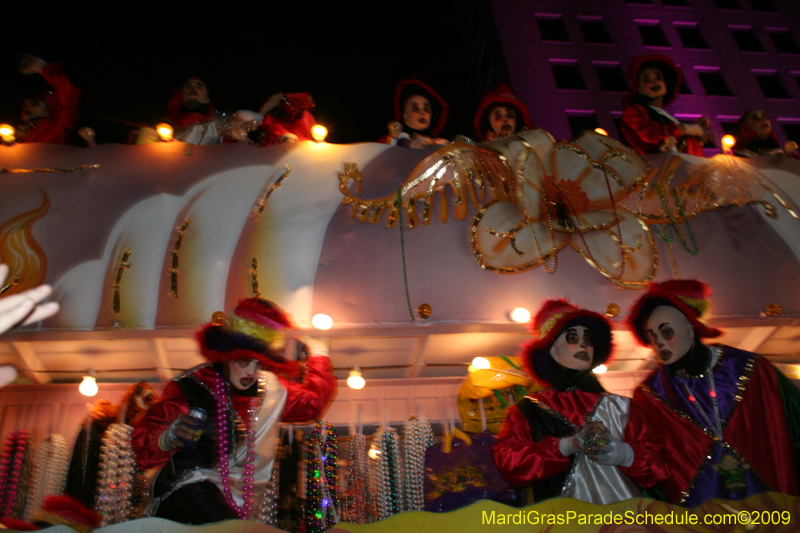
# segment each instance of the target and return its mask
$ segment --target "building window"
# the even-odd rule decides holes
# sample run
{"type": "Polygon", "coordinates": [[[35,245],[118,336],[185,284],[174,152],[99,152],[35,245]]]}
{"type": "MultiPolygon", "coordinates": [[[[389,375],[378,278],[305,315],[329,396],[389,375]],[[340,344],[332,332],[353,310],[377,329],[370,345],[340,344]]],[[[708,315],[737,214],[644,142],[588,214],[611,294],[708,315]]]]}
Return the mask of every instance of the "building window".
{"type": "Polygon", "coordinates": [[[658,21],[652,21],[636,20],[635,22],[639,31],[644,46],[666,48],[671,46],[664,33],[658,21]]]}
{"type": "Polygon", "coordinates": [[[613,40],[605,23],[602,18],[579,18],[579,22],[584,38],[584,43],[595,44],[613,44],[613,40]]]}
{"type": "Polygon", "coordinates": [[[733,36],[738,46],[740,51],[751,52],[764,52],[764,49],[761,43],[752,27],[742,26],[729,26],[733,36]]]}
{"type": "Polygon", "coordinates": [[[664,6],[685,7],[689,7],[688,1],[686,0],[663,0],[663,2],[664,6]]]}
{"type": "Polygon", "coordinates": [[[598,127],[596,116],[594,111],[572,110],[567,110],[566,113],[573,140],[585,131],[592,131],[598,127]]]}
{"type": "Polygon", "coordinates": [[[569,42],[570,40],[561,15],[551,15],[537,14],[536,16],[542,40],[547,41],[552,41],[569,42]]]}
{"type": "Polygon", "coordinates": [[[723,130],[723,135],[731,135],[738,138],[740,135],[740,128],[738,122],[739,117],[721,116],[717,118],[717,122],[723,130]]]}
{"type": "Polygon", "coordinates": [[[750,2],[754,11],[769,12],[774,12],[778,10],[772,0],[750,0],[750,2]]]}
{"type": "Polygon", "coordinates": [[[713,0],[717,8],[721,9],[742,10],[741,6],[738,0],[713,0]]]}
{"type": "Polygon", "coordinates": [[[625,76],[618,62],[602,62],[598,61],[593,63],[602,91],[615,92],[627,92],[629,89],[625,76]]]}
{"type": "Polygon", "coordinates": [[[577,60],[552,60],[551,58],[550,63],[556,82],[557,89],[564,89],[585,90],[586,86],[578,65],[577,60]]]}
{"type": "Polygon", "coordinates": [[[777,72],[773,71],[753,71],[760,86],[766,98],[787,99],[791,97],[786,88],[780,79],[777,72]]]}
{"type": "Polygon", "coordinates": [[[691,95],[693,94],[691,90],[686,82],[686,78],[682,73],[681,80],[681,84],[678,91],[678,94],[685,95],[691,95]]]}
{"type": "Polygon", "coordinates": [[[800,144],[800,121],[797,122],[783,123],[781,125],[785,133],[788,140],[794,141],[800,144]]]}
{"type": "Polygon", "coordinates": [[[625,0],[625,3],[630,4],[640,4],[651,5],[653,4],[653,0],[625,0]]]}
{"type": "Polygon", "coordinates": [[[780,53],[800,53],[800,48],[794,38],[787,29],[782,29],[774,28],[776,29],[766,28],[779,54],[780,53]]]}
{"type": "Polygon", "coordinates": [[[711,49],[704,37],[695,23],[688,23],[676,22],[675,24],[677,32],[685,49],[711,49]]]}
{"type": "Polygon", "coordinates": [[[708,96],[731,96],[734,95],[725,81],[719,68],[715,67],[696,67],[697,74],[708,96]]]}

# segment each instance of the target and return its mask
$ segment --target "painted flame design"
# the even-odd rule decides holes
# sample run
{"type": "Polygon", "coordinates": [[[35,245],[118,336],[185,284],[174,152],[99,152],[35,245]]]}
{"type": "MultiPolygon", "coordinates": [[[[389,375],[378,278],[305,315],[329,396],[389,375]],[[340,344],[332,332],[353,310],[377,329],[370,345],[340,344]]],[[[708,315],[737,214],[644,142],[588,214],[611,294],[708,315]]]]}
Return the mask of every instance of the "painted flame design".
{"type": "Polygon", "coordinates": [[[33,236],[32,230],[34,223],[46,215],[51,204],[50,199],[46,192],[40,188],[43,195],[43,202],[39,207],[33,210],[19,215],[0,226],[0,261],[8,265],[10,269],[9,280],[16,278],[18,283],[9,288],[6,294],[18,293],[37,286],[44,282],[47,271],[47,258],[45,252],[33,236]]]}

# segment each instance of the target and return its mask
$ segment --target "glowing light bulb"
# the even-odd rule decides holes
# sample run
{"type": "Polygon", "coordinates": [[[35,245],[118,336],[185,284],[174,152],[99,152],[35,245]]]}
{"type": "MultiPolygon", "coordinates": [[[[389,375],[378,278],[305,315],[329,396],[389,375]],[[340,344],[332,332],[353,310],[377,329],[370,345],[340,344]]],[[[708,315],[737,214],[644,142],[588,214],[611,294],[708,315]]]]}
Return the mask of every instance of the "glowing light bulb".
{"type": "Polygon", "coordinates": [[[330,316],[323,314],[317,314],[312,317],[312,325],[318,329],[323,330],[327,330],[331,328],[333,323],[332,319],[330,316]]]}
{"type": "Polygon", "coordinates": [[[368,451],[368,455],[370,459],[375,460],[377,460],[380,455],[381,455],[381,451],[377,449],[376,448],[374,444],[373,444],[368,451]]]}
{"type": "Polygon", "coordinates": [[[158,134],[162,141],[166,141],[165,142],[173,140],[173,133],[174,131],[172,126],[168,124],[164,123],[159,123],[156,128],[158,134]]]}
{"type": "Polygon", "coordinates": [[[0,138],[5,142],[13,142],[15,139],[15,131],[13,127],[7,124],[0,124],[0,138]]]}
{"type": "Polygon", "coordinates": [[[94,376],[84,376],[82,381],[79,386],[79,390],[83,395],[88,396],[95,396],[98,392],[98,387],[94,376]]]}
{"type": "Polygon", "coordinates": [[[516,308],[510,313],[510,317],[514,322],[521,323],[527,323],[531,317],[531,312],[524,308],[516,308]]]}
{"type": "Polygon", "coordinates": [[[354,370],[350,371],[349,376],[347,379],[347,385],[352,389],[356,390],[360,390],[364,388],[365,384],[365,380],[362,376],[359,366],[356,366],[354,370]]]}
{"type": "Polygon", "coordinates": [[[607,372],[607,368],[606,366],[601,364],[601,365],[596,366],[593,370],[594,374],[603,374],[607,372]]]}
{"type": "Polygon", "coordinates": [[[722,144],[728,147],[733,147],[736,143],[734,136],[730,135],[724,135],[721,140],[722,144]]]}
{"type": "Polygon", "coordinates": [[[317,142],[321,142],[324,141],[328,133],[328,129],[320,124],[315,124],[311,129],[312,138],[317,142]]]}
{"type": "Polygon", "coordinates": [[[487,359],[482,357],[477,357],[472,360],[472,365],[476,370],[489,369],[491,365],[487,359]]]}
{"type": "Polygon", "coordinates": [[[475,372],[477,369],[471,364],[470,364],[467,369],[469,373],[475,372]]]}
{"type": "Polygon", "coordinates": [[[605,136],[608,136],[608,132],[602,128],[599,127],[594,129],[595,132],[605,136]]]}

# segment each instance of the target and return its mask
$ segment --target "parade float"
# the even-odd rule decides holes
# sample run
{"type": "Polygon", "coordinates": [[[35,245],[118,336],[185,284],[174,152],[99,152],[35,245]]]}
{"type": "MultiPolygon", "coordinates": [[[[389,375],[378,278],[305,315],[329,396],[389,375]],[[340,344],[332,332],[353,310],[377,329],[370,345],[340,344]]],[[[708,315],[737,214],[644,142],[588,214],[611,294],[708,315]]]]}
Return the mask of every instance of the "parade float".
{"type": "MultiPolygon", "coordinates": [[[[653,280],[698,278],[710,283],[715,295],[710,323],[725,330],[723,343],[765,355],[792,379],[800,378],[798,331],[800,280],[800,162],[787,157],[737,158],[722,154],[709,159],[669,153],[644,158],[609,137],[589,132],[570,142],[557,142],[544,130],[532,129],[506,140],[479,145],[464,137],[438,149],[416,150],[371,143],[346,145],[306,142],[263,148],[242,144],[202,147],[167,141],[139,146],[103,145],[87,148],[38,144],[0,146],[3,192],[0,198],[0,258],[11,267],[11,278],[0,290],[7,295],[50,282],[62,312],[45,322],[2,337],[0,363],[16,366],[21,376],[0,393],[0,437],[35,442],[55,433],[72,442],[88,411],[76,384],[85,376],[97,380],[101,395],[116,402],[130,383],[145,379],[156,388],[202,361],[193,338],[195,327],[244,297],[259,296],[280,303],[311,336],[331,338],[331,358],[341,387],[323,420],[349,439],[401,427],[412,417],[428,417],[436,433],[450,435],[459,425],[459,391],[474,357],[512,356],[529,336],[524,323],[510,318],[518,308],[533,312],[545,299],[562,297],[611,317],[618,351],[600,379],[608,391],[628,395],[654,365],[650,351],[637,346],[622,320],[640,290],[653,280]],[[347,387],[344,380],[353,372],[367,380],[362,390],[347,387]]],[[[516,509],[484,501],[445,515],[395,512],[419,507],[381,508],[377,525],[336,525],[355,532],[386,527],[479,527],[485,513],[497,525],[539,526],[513,522],[516,509]]],[[[741,502],[711,505],[756,511],[798,511],[798,499],[771,494],[741,502]]],[[[572,509],[601,514],[610,508],[557,499],[526,508],[552,514],[572,509]]],[[[682,508],[636,498],[613,507],[615,512],[683,512],[682,508]]],[[[471,416],[485,430],[489,399],[473,398],[471,416]]],[[[151,530],[153,518],[116,526],[151,530]]],[[[604,524],[575,524],[575,530],[602,530],[604,524]]]]}

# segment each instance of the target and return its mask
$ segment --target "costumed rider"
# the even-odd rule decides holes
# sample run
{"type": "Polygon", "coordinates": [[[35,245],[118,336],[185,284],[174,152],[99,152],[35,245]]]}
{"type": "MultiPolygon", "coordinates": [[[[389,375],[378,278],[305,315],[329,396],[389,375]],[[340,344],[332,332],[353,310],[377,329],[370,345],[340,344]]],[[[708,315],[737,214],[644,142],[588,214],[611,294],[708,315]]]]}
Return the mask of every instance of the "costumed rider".
{"type": "Polygon", "coordinates": [[[382,143],[420,149],[448,144],[447,139],[436,137],[445,126],[449,112],[449,107],[445,100],[433,89],[418,79],[404,79],[399,82],[395,90],[393,102],[394,120],[388,124],[389,135],[381,139],[382,143]]]}
{"type": "Polygon", "coordinates": [[[79,112],[80,91],[67,77],[59,65],[47,63],[38,57],[26,54],[22,58],[19,65],[20,72],[27,75],[39,73],[53,90],[40,92],[34,96],[25,98],[22,103],[20,114],[21,123],[16,128],[16,143],[42,143],[65,144],[77,121],[79,112]]]}
{"type": "Polygon", "coordinates": [[[490,141],[507,138],[518,132],[532,127],[528,111],[524,105],[517,99],[508,85],[502,84],[495,89],[486,93],[478,107],[473,122],[476,138],[480,141],[490,141]]]}
{"type": "Polygon", "coordinates": [[[199,145],[217,145],[222,143],[224,138],[224,127],[228,118],[226,114],[215,110],[210,100],[206,84],[198,76],[191,76],[184,82],[182,86],[173,96],[168,104],[169,116],[168,120],[174,128],[173,138],[184,143],[199,145]]]}
{"type": "Polygon", "coordinates": [[[307,140],[313,140],[311,129],[317,123],[311,111],[315,106],[314,98],[308,93],[276,93],[268,98],[261,106],[258,112],[241,110],[234,114],[232,129],[243,128],[254,133],[251,137],[261,146],[270,146],[283,143],[307,140]]]}
{"type": "Polygon", "coordinates": [[[663,364],[650,374],[635,391],[633,401],[661,428],[671,475],[662,485],[670,503],[695,507],[712,498],[742,499],[761,492],[775,491],[798,496],[797,454],[800,449],[800,390],[764,358],[752,353],[721,345],[706,346],[701,340],[720,336],[722,332],[701,321],[708,316],[710,291],[707,285],[696,280],[672,280],[652,284],[633,306],[627,322],[640,344],[653,348],[663,364]]]}
{"type": "Polygon", "coordinates": [[[231,314],[215,313],[212,322],[202,326],[197,335],[201,353],[209,362],[170,382],[165,389],[161,401],[153,405],[133,432],[132,443],[140,468],[162,467],[153,486],[153,501],[147,514],[191,524],[201,524],[236,518],[247,519],[259,500],[272,473],[281,421],[296,422],[312,420],[323,412],[336,389],[326,346],[323,342],[306,338],[302,339],[312,356],[306,362],[302,382],[289,381],[285,377],[299,377],[303,370],[300,364],[283,357],[287,335],[293,326],[288,316],[272,302],[256,298],[241,301],[231,314]],[[198,428],[187,414],[197,408],[203,409],[208,415],[206,429],[198,428]]]}
{"type": "Polygon", "coordinates": [[[510,409],[505,425],[493,450],[494,460],[503,477],[514,486],[532,485],[535,502],[560,495],[598,504],[610,504],[641,495],[640,487],[651,488],[669,475],[669,468],[661,454],[662,448],[658,433],[641,411],[632,406],[629,398],[607,393],[592,372],[595,367],[608,361],[613,348],[610,323],[602,315],[576,307],[564,300],[549,300],[544,304],[531,325],[532,333],[537,337],[524,346],[521,356],[527,371],[549,388],[525,398],[510,409]]]}
{"type": "Polygon", "coordinates": [[[663,109],[675,100],[678,94],[682,78],[678,68],[670,58],[657,54],[636,57],[630,65],[628,75],[632,90],[624,99],[625,105],[619,129],[627,143],[640,154],[650,154],[665,151],[680,152],[703,157],[702,143],[709,138],[710,121],[707,117],[703,117],[693,124],[683,124],[663,109]]]}
{"type": "Polygon", "coordinates": [[[752,108],[742,115],[738,122],[740,133],[736,148],[736,155],[746,157],[755,157],[761,155],[789,155],[795,158],[793,154],[797,149],[797,143],[791,141],[786,144],[786,152],[781,148],[774,131],[770,120],[762,109],[752,108]]]}

